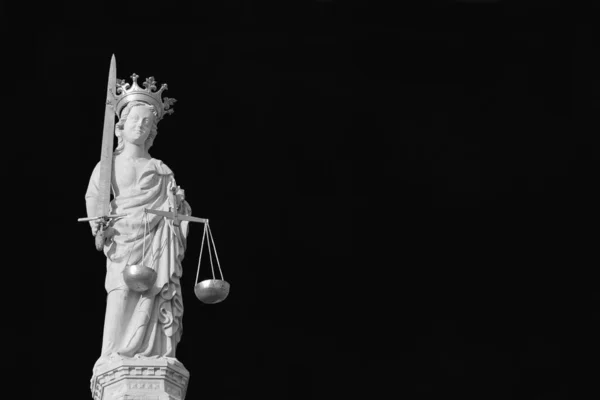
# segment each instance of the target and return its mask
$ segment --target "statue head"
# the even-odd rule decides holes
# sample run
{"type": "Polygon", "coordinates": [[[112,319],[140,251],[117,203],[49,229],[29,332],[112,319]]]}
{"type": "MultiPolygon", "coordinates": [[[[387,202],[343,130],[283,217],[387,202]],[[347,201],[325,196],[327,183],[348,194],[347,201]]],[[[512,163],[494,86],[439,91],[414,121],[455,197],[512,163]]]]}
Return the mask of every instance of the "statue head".
{"type": "Polygon", "coordinates": [[[145,149],[147,152],[152,145],[157,133],[157,124],[158,114],[154,106],[141,101],[134,100],[128,103],[123,109],[118,122],[115,127],[115,134],[118,139],[117,147],[114,152],[115,155],[120,153],[123,149],[126,142],[137,144],[145,144],[145,149]]]}

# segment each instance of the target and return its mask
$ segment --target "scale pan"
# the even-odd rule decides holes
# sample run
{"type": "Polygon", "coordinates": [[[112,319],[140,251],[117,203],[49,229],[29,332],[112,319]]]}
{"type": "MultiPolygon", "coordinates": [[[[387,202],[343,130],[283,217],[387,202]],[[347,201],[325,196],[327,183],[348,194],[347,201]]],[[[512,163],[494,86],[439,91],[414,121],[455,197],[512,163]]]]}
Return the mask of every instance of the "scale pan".
{"type": "Polygon", "coordinates": [[[137,292],[144,292],[153,286],[157,278],[157,273],[152,269],[146,266],[142,265],[137,265],[128,265],[124,268],[123,273],[123,277],[125,282],[130,289],[137,292]]]}
{"type": "Polygon", "coordinates": [[[218,303],[222,301],[227,297],[229,293],[230,287],[229,283],[223,280],[217,279],[209,279],[203,281],[196,284],[194,290],[196,295],[199,300],[206,304],[213,304],[218,303]]]}

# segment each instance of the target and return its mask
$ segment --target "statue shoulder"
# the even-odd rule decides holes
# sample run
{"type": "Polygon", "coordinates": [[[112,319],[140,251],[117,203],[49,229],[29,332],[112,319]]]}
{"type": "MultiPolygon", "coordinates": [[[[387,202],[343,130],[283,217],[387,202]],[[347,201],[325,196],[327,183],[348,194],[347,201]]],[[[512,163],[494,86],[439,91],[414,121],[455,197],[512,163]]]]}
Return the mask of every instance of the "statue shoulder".
{"type": "Polygon", "coordinates": [[[160,160],[155,158],[151,158],[150,163],[155,170],[160,174],[163,175],[171,175],[174,173],[173,172],[164,162],[160,160]]]}
{"type": "Polygon", "coordinates": [[[97,162],[97,163],[94,167],[92,171],[91,178],[92,179],[99,179],[100,169],[101,162],[97,162]]]}
{"type": "Polygon", "coordinates": [[[86,194],[86,199],[93,197],[97,195],[99,183],[100,173],[100,162],[98,162],[92,171],[90,177],[86,194]]]}

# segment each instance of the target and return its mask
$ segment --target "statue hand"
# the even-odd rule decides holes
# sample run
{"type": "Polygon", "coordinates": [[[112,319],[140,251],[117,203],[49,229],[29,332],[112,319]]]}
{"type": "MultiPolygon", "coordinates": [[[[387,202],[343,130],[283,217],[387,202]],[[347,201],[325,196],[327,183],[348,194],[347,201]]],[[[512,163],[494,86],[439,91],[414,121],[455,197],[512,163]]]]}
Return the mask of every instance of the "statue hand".
{"type": "Polygon", "coordinates": [[[96,236],[97,233],[100,228],[103,224],[103,223],[102,219],[95,219],[97,220],[90,221],[91,231],[93,236],[96,236]]]}
{"type": "Polygon", "coordinates": [[[192,214],[190,205],[184,200],[181,201],[178,212],[184,215],[190,215],[192,214]]]}
{"type": "Polygon", "coordinates": [[[177,204],[177,208],[178,212],[182,212],[185,208],[184,203],[186,203],[185,200],[185,191],[178,186],[177,187],[175,193],[175,200],[177,204]]]}
{"type": "MultiPolygon", "coordinates": [[[[96,236],[97,232],[104,226],[104,222],[100,219],[97,220],[91,221],[90,222],[93,237],[94,236],[96,236]]],[[[116,230],[109,226],[103,228],[104,232],[104,238],[109,239],[116,234],[116,230]]]]}

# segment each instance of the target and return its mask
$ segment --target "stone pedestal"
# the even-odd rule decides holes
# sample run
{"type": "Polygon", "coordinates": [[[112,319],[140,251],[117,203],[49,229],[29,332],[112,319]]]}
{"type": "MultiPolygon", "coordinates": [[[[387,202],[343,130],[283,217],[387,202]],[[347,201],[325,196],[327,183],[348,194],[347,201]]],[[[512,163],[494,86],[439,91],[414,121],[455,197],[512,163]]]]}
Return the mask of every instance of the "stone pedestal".
{"type": "Polygon", "coordinates": [[[92,394],[94,400],[184,400],[189,379],[189,373],[183,365],[178,360],[161,358],[153,359],[128,359],[124,358],[100,367],[92,381],[92,394]]]}

